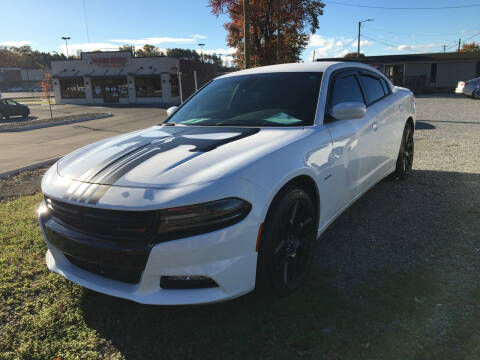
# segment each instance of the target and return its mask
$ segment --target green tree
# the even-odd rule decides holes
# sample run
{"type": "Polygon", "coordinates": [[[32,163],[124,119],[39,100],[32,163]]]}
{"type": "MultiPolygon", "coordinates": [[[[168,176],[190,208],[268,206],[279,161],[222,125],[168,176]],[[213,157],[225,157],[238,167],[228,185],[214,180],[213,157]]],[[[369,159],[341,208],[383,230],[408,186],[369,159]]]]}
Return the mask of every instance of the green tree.
{"type": "Polygon", "coordinates": [[[126,45],[119,46],[118,50],[121,51],[125,51],[129,52],[133,54],[135,54],[135,47],[132,45],[124,44],[126,45]]]}
{"type": "Polygon", "coordinates": [[[159,49],[153,45],[145,44],[142,48],[135,51],[135,55],[139,57],[158,56],[165,56],[165,54],[159,49]]]}

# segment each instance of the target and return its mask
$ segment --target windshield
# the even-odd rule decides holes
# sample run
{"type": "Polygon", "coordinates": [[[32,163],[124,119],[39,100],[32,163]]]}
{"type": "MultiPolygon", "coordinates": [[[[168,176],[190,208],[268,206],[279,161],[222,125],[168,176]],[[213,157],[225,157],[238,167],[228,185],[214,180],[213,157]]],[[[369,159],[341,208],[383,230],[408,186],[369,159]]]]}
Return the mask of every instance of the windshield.
{"type": "Polygon", "coordinates": [[[322,73],[293,72],[291,73],[267,73],[235,76],[214,80],[195,95],[168,119],[167,123],[202,126],[302,126],[313,125],[322,73]]]}

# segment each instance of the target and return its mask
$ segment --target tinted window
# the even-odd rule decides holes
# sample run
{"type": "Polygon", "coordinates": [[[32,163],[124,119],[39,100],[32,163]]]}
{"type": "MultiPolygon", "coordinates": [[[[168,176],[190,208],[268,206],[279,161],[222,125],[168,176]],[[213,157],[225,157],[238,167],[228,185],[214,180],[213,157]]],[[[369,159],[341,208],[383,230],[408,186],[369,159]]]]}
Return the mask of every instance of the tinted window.
{"type": "Polygon", "coordinates": [[[304,126],[313,124],[316,110],[322,73],[315,72],[311,73],[297,72],[293,73],[267,73],[228,77],[215,80],[201,90],[170,117],[169,122],[179,123],[191,125],[218,126],[304,126]]]}
{"type": "Polygon", "coordinates": [[[361,90],[354,74],[344,76],[336,79],[333,87],[331,99],[331,106],[344,102],[359,102],[364,103],[364,101],[361,90]]]}
{"type": "Polygon", "coordinates": [[[385,94],[381,83],[379,79],[375,77],[367,75],[361,75],[361,76],[364,87],[366,91],[367,98],[369,103],[372,103],[380,99],[385,96],[385,94]]]}
{"type": "Polygon", "coordinates": [[[390,88],[388,84],[387,85],[387,81],[382,78],[380,79],[383,87],[385,94],[386,95],[390,94],[390,88]]]}

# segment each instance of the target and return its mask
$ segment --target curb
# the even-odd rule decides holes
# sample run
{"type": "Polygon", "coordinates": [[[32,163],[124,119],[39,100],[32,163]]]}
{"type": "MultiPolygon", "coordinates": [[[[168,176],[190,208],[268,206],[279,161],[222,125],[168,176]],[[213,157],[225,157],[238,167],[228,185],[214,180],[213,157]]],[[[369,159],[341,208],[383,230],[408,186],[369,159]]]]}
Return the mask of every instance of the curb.
{"type": "Polygon", "coordinates": [[[0,133],[15,132],[27,131],[32,130],[50,127],[64,125],[81,122],[94,120],[101,119],[114,116],[112,113],[108,113],[102,116],[94,117],[79,119],[75,119],[62,121],[51,123],[40,124],[36,125],[32,125],[19,128],[7,129],[0,129],[0,133]]]}
{"type": "Polygon", "coordinates": [[[19,168],[0,173],[0,179],[2,179],[12,175],[15,175],[21,172],[30,170],[34,170],[41,167],[54,164],[54,163],[60,159],[62,158],[60,157],[55,157],[57,158],[53,158],[39,162],[34,164],[19,168]]]}

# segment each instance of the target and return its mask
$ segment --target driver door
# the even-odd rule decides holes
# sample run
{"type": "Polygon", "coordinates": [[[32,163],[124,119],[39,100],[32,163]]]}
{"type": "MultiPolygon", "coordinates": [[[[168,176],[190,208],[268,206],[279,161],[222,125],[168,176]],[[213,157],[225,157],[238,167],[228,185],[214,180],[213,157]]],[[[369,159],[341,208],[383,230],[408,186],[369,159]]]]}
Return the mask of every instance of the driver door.
{"type": "Polygon", "coordinates": [[[337,212],[349,204],[356,196],[364,191],[372,180],[373,164],[370,157],[375,156],[375,149],[378,144],[376,129],[376,122],[377,112],[373,109],[367,107],[366,114],[360,118],[344,120],[339,120],[332,117],[329,112],[334,105],[344,102],[359,102],[367,105],[366,98],[361,86],[358,71],[354,69],[343,70],[332,75],[326,107],[327,112],[323,121],[331,136],[333,145],[331,155],[333,181],[337,190],[337,194],[333,200],[336,204],[335,208],[337,212]]]}

